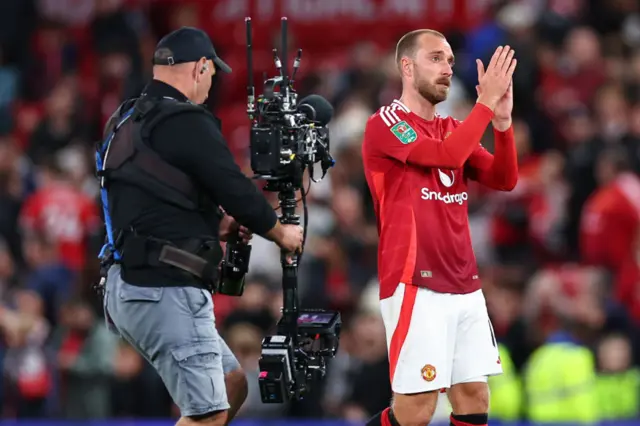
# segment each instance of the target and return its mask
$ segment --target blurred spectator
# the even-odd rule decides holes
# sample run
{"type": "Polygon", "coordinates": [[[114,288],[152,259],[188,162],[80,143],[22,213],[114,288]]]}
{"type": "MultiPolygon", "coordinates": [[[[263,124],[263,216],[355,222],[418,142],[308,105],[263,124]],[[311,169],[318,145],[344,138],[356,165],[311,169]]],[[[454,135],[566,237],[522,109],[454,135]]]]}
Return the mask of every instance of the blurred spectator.
{"type": "Polygon", "coordinates": [[[147,418],[166,418],[171,416],[171,399],[162,382],[151,365],[145,360],[128,344],[124,340],[120,340],[114,353],[115,357],[113,363],[113,385],[111,389],[112,416],[134,418],[138,417],[147,418]]]}
{"type": "Polygon", "coordinates": [[[230,327],[225,335],[226,340],[230,348],[237,358],[241,366],[247,375],[249,387],[247,399],[241,408],[238,414],[238,418],[281,418],[286,411],[288,405],[270,404],[263,404],[261,400],[260,393],[258,386],[258,376],[259,372],[258,363],[261,353],[261,347],[262,337],[264,333],[259,327],[249,322],[238,322],[230,327]]]}
{"type": "Polygon", "coordinates": [[[639,409],[637,401],[640,397],[640,371],[632,365],[632,350],[629,340],[623,335],[611,334],[603,338],[597,349],[597,357],[600,373],[597,380],[598,398],[602,413],[601,418],[608,420],[615,420],[632,419],[638,417],[639,409]]]}
{"type": "Polygon", "coordinates": [[[0,307],[0,330],[7,344],[7,350],[4,360],[4,375],[8,380],[7,387],[15,409],[14,415],[19,418],[47,418],[46,403],[52,387],[52,371],[45,355],[45,342],[49,333],[49,325],[43,316],[44,312],[42,299],[35,293],[28,291],[14,292],[11,305],[13,309],[0,307]]]}
{"type": "Polygon", "coordinates": [[[127,56],[137,63],[140,62],[138,46],[137,45],[137,36],[130,23],[128,11],[123,8],[124,0],[94,0],[95,9],[92,17],[91,28],[93,45],[94,51],[102,52],[109,51],[115,46],[127,53],[127,56]]]}
{"type": "Polygon", "coordinates": [[[23,65],[29,52],[29,48],[25,48],[25,43],[35,29],[38,18],[35,1],[33,0],[5,0],[0,3],[0,45],[2,45],[3,55],[4,60],[16,64],[23,65]]]}
{"type": "MultiPolygon", "coordinates": [[[[63,134],[68,134],[69,130],[62,123],[71,113],[71,103],[75,99],[68,99],[71,95],[65,92],[61,86],[67,86],[67,80],[64,76],[76,66],[77,47],[70,38],[63,25],[50,21],[44,21],[32,35],[32,47],[29,58],[24,87],[25,94],[28,99],[39,99],[48,94],[52,95],[48,107],[50,118],[47,122],[43,122],[41,133],[47,133],[47,127],[54,137],[62,138],[63,134]],[[51,109],[60,108],[60,112],[56,112],[51,109]]],[[[39,141],[43,142],[45,136],[38,136],[39,141]]]]}
{"type": "Polygon", "coordinates": [[[62,414],[65,418],[80,420],[108,418],[111,414],[110,381],[114,371],[114,363],[117,339],[94,314],[89,304],[79,300],[74,300],[63,304],[58,326],[54,331],[52,342],[56,366],[60,372],[60,397],[62,405],[62,414]]]}
{"type": "Polygon", "coordinates": [[[26,200],[21,212],[21,225],[26,233],[40,232],[58,246],[59,257],[70,270],[79,271],[85,266],[88,242],[91,237],[100,231],[100,217],[94,200],[88,197],[70,183],[66,174],[61,170],[56,161],[53,160],[40,167],[39,181],[40,185],[39,190],[26,200]]]}
{"type": "Polygon", "coordinates": [[[273,328],[274,322],[277,318],[273,317],[269,307],[270,295],[271,291],[268,286],[268,281],[262,278],[254,276],[245,286],[245,290],[242,297],[238,300],[232,313],[227,316],[224,321],[225,328],[230,328],[239,323],[247,323],[253,325],[262,331],[263,335],[273,328]]]}
{"type": "Polygon", "coordinates": [[[599,419],[600,411],[596,385],[596,368],[594,356],[588,348],[594,333],[602,325],[603,315],[600,296],[602,289],[601,275],[597,271],[576,269],[557,271],[545,271],[536,275],[530,289],[529,300],[532,302],[528,312],[530,321],[536,321],[540,326],[537,330],[535,339],[544,343],[531,354],[524,374],[528,419],[534,422],[564,422],[568,421],[593,422],[599,419]]]}
{"type": "Polygon", "coordinates": [[[365,315],[358,316],[353,319],[352,352],[360,362],[347,372],[351,385],[343,409],[343,414],[346,419],[359,422],[365,421],[373,415],[388,406],[391,396],[391,387],[389,379],[389,368],[387,354],[387,347],[385,338],[384,325],[379,315],[365,315]],[[376,389],[375,393],[370,391],[376,389]]]}
{"type": "Polygon", "coordinates": [[[77,95],[72,78],[68,77],[58,81],[48,97],[46,105],[46,110],[44,118],[36,128],[32,134],[27,152],[32,161],[38,164],[51,157],[59,150],[71,144],[83,144],[82,136],[84,136],[81,124],[77,120],[77,95]]]}
{"type": "Polygon", "coordinates": [[[19,89],[19,72],[16,67],[9,64],[5,64],[5,53],[2,48],[0,43],[0,134],[11,131],[12,125],[11,105],[16,100],[19,89]]]}
{"type": "Polygon", "coordinates": [[[626,305],[634,318],[640,319],[640,307],[638,303],[636,283],[634,279],[637,274],[637,265],[636,254],[638,249],[640,230],[640,179],[630,171],[629,160],[624,150],[619,147],[606,150],[599,156],[596,168],[596,174],[599,186],[587,202],[585,206],[581,224],[582,228],[582,253],[585,261],[608,268],[616,279],[615,295],[620,302],[626,305]]]}
{"type": "Polygon", "coordinates": [[[74,281],[74,275],[58,258],[57,247],[45,237],[37,234],[33,234],[26,237],[23,243],[23,248],[25,252],[25,259],[30,271],[25,280],[26,288],[38,294],[44,304],[43,315],[50,325],[56,326],[59,315],[59,309],[70,297],[72,293],[72,285],[74,281]]]}
{"type": "Polygon", "coordinates": [[[33,189],[33,177],[30,167],[21,159],[19,150],[14,139],[8,136],[0,136],[0,235],[7,243],[13,257],[20,264],[22,260],[22,254],[20,246],[20,234],[17,225],[19,215],[23,200],[33,189]]]}
{"type": "MultiPolygon", "coordinates": [[[[627,151],[632,169],[636,174],[640,172],[640,103],[636,103],[630,107],[628,132],[621,141],[627,151]]],[[[639,64],[640,66],[640,56],[639,59],[639,64]]]]}
{"type": "Polygon", "coordinates": [[[604,146],[604,142],[599,138],[592,114],[586,109],[578,109],[569,114],[564,124],[563,132],[567,140],[567,157],[565,165],[565,176],[571,189],[571,193],[568,200],[567,209],[567,219],[566,234],[568,246],[576,257],[579,251],[579,240],[580,218],[585,202],[597,187],[596,174],[596,163],[598,155],[604,146]]]}
{"type": "Polygon", "coordinates": [[[578,27],[571,30],[564,41],[562,52],[554,58],[554,64],[552,68],[542,70],[540,84],[541,97],[545,111],[556,125],[560,123],[566,113],[578,108],[590,105],[590,101],[598,89],[605,81],[604,71],[601,65],[602,59],[600,40],[592,29],[585,27],[578,27]]]}
{"type": "Polygon", "coordinates": [[[0,240],[0,306],[8,303],[11,299],[16,273],[16,266],[13,261],[11,254],[6,243],[2,240],[0,240]]]}

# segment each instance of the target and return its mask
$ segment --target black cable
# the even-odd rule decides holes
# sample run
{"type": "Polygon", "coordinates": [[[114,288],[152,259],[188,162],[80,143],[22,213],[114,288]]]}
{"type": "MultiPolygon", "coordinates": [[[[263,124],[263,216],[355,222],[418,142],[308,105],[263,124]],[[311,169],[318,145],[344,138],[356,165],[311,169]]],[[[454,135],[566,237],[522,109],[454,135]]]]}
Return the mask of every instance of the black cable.
{"type": "Polygon", "coordinates": [[[298,257],[298,264],[300,264],[302,259],[302,254],[303,254],[307,238],[308,222],[308,209],[307,200],[306,196],[308,192],[308,189],[306,192],[301,188],[301,196],[303,207],[303,216],[304,214],[303,223],[303,239],[301,252],[298,257]]]}

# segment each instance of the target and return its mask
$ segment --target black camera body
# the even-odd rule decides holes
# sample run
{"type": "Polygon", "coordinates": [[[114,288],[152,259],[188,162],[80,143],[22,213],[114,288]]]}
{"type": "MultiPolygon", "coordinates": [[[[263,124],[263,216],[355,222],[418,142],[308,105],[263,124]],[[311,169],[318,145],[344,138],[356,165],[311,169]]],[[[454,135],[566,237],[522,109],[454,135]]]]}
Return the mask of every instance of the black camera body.
{"type": "MultiPolygon", "coordinates": [[[[330,104],[320,96],[314,95],[306,97],[297,104],[297,95],[290,87],[289,90],[281,91],[265,90],[265,94],[259,96],[257,100],[258,108],[249,111],[254,120],[250,135],[250,154],[251,166],[256,178],[267,180],[267,190],[280,191],[291,185],[295,190],[302,188],[302,177],[305,170],[309,171],[311,179],[315,181],[313,176],[314,164],[320,163],[323,177],[335,163],[329,151],[329,133],[326,125],[333,112],[330,104]]],[[[265,82],[266,86],[277,83],[272,79],[265,82]]]]}
{"type": "MultiPolygon", "coordinates": [[[[322,170],[322,178],[335,163],[329,152],[329,133],[327,126],[333,114],[333,109],[329,102],[317,95],[307,96],[298,102],[298,96],[293,87],[293,80],[300,65],[302,51],[299,50],[294,62],[292,79],[288,75],[286,54],[287,38],[287,18],[282,18],[282,34],[283,61],[279,59],[274,48],[274,62],[280,76],[265,80],[263,93],[256,98],[253,77],[251,29],[251,19],[246,17],[248,76],[249,74],[247,112],[251,121],[250,144],[251,168],[257,178],[266,181],[265,190],[278,193],[281,224],[300,225],[300,217],[296,212],[297,204],[296,193],[300,190],[304,213],[304,230],[306,239],[307,217],[306,192],[303,187],[303,177],[306,170],[311,181],[316,181],[313,175],[314,165],[319,163],[322,170]]],[[[287,401],[303,399],[313,387],[313,383],[325,376],[327,359],[334,357],[338,350],[341,325],[340,313],[320,310],[301,310],[298,306],[298,291],[297,272],[300,255],[289,259],[287,253],[282,253],[281,259],[282,269],[283,304],[282,317],[277,324],[276,333],[263,339],[260,361],[259,387],[263,403],[283,403],[287,401]]]]}
{"type": "Polygon", "coordinates": [[[250,260],[251,249],[251,245],[235,241],[228,241],[224,256],[220,264],[217,285],[215,289],[215,293],[231,296],[242,296],[245,286],[245,280],[250,260]]]}
{"type": "Polygon", "coordinates": [[[282,163],[286,163],[289,159],[283,156],[283,152],[292,151],[287,149],[283,150],[283,128],[279,126],[255,127],[251,129],[251,167],[254,172],[260,175],[277,176],[284,172],[283,176],[287,176],[286,170],[282,170],[282,163]]]}

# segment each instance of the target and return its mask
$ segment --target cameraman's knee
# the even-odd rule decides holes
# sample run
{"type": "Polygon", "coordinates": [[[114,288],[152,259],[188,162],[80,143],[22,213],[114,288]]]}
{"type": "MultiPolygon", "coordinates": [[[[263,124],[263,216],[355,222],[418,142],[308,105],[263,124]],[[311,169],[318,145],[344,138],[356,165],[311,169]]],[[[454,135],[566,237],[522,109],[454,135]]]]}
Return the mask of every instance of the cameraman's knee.
{"type": "Polygon", "coordinates": [[[401,426],[425,426],[429,424],[434,413],[438,399],[438,391],[432,391],[428,392],[415,394],[394,394],[392,405],[393,414],[397,422],[401,426]]]}
{"type": "Polygon", "coordinates": [[[180,418],[180,420],[176,424],[176,426],[223,426],[226,424],[228,415],[227,410],[220,411],[216,411],[199,415],[188,416],[180,418]]]}

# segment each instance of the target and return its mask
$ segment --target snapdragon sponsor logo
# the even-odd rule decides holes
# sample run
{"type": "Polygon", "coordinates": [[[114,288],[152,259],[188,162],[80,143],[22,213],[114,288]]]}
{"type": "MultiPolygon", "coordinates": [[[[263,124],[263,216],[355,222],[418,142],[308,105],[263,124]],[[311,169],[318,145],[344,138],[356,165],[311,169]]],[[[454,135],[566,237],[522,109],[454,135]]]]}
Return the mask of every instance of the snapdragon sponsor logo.
{"type": "Polygon", "coordinates": [[[443,193],[439,191],[432,191],[425,187],[421,189],[421,199],[426,200],[432,201],[434,200],[443,202],[446,204],[451,204],[455,203],[461,205],[468,200],[468,192],[454,193],[443,193]]]}

